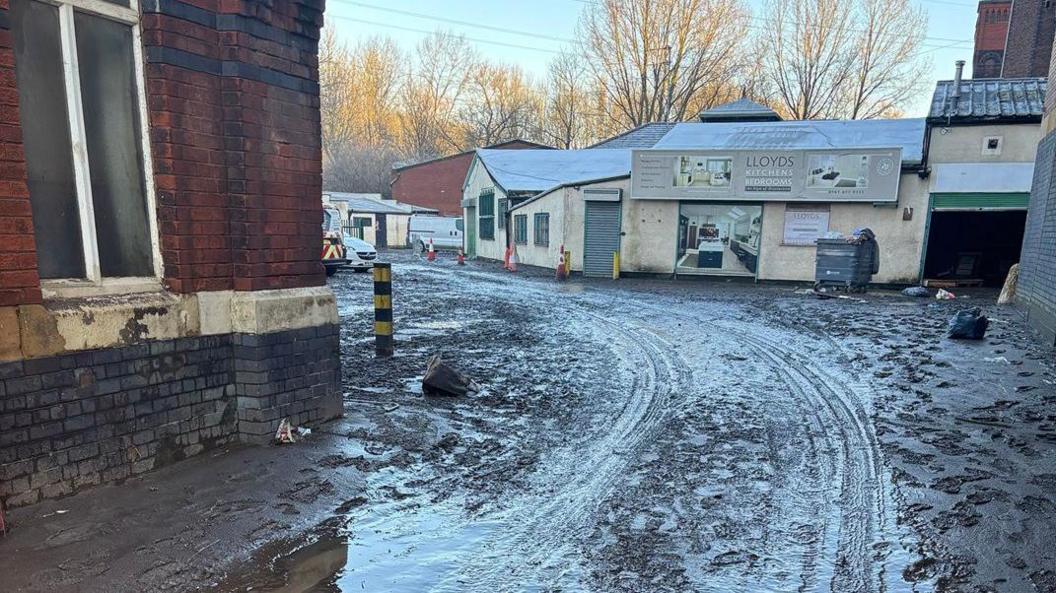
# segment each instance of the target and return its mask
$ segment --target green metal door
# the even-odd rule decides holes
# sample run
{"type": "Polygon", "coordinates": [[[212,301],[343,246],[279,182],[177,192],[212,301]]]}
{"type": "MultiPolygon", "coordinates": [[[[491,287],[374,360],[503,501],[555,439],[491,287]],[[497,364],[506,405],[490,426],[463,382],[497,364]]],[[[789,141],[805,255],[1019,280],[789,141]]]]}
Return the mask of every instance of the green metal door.
{"type": "Polygon", "coordinates": [[[476,257],[477,222],[476,207],[467,207],[465,210],[465,256],[471,258],[476,257]]]}

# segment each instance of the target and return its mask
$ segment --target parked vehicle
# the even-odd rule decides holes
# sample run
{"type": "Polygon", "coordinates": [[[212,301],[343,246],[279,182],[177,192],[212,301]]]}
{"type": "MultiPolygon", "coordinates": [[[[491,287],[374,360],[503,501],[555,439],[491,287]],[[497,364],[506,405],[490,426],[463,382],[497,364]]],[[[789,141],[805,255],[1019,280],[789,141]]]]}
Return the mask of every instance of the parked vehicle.
{"type": "Polygon", "coordinates": [[[322,222],[322,237],[323,241],[321,258],[327,276],[333,276],[341,268],[349,264],[346,254],[346,249],[342,239],[341,216],[338,210],[331,208],[324,208],[322,222]]]}
{"type": "Polygon", "coordinates": [[[377,258],[377,252],[374,246],[363,240],[345,233],[343,240],[346,250],[346,254],[350,267],[357,272],[365,272],[373,267],[373,265],[377,258]]]}
{"type": "Polygon", "coordinates": [[[408,237],[408,245],[421,252],[427,250],[430,238],[432,239],[435,250],[456,250],[462,247],[464,230],[463,218],[433,216],[429,215],[412,215],[409,222],[408,237]]]}

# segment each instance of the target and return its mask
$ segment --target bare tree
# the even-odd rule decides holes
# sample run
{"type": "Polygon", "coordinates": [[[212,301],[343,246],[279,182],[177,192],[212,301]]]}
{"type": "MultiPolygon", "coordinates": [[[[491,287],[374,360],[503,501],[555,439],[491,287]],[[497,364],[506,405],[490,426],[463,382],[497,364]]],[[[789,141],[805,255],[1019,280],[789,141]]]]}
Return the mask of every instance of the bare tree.
{"type": "Polygon", "coordinates": [[[735,78],[742,66],[741,46],[749,15],[738,0],[599,0],[587,5],[581,23],[585,58],[606,94],[610,117],[624,129],[654,121],[680,121],[694,114],[691,110],[716,100],[708,94],[735,78]]]}
{"type": "Polygon", "coordinates": [[[335,33],[332,29],[325,29],[321,40],[319,50],[320,104],[321,125],[324,160],[332,157],[331,151],[336,146],[350,143],[355,140],[354,124],[349,117],[348,107],[353,104],[352,65],[348,49],[337,41],[335,33]]]}
{"type": "Polygon", "coordinates": [[[457,112],[471,72],[478,59],[473,49],[463,37],[449,33],[437,32],[423,39],[418,45],[415,59],[406,70],[400,96],[400,118],[404,134],[404,153],[413,158],[430,158],[446,152],[457,151],[462,147],[456,120],[457,112]]]}
{"type": "Polygon", "coordinates": [[[552,61],[549,66],[541,134],[547,142],[564,149],[577,148],[586,146],[599,139],[597,120],[598,114],[592,102],[592,97],[596,84],[579,54],[571,52],[563,52],[552,61]]]}
{"type": "Polygon", "coordinates": [[[769,0],[763,11],[769,18],[758,39],[757,53],[763,60],[763,80],[772,87],[784,114],[795,119],[836,118],[865,118],[890,116],[897,105],[916,93],[924,68],[918,58],[918,50],[927,26],[926,13],[910,6],[907,0],[884,2],[877,0],[769,0]]]}
{"type": "Polygon", "coordinates": [[[517,138],[534,138],[540,127],[543,97],[519,67],[480,63],[473,70],[468,83],[464,102],[459,111],[459,123],[464,126],[462,146],[466,147],[485,146],[517,138]]]}
{"type": "Polygon", "coordinates": [[[856,65],[851,78],[851,85],[841,115],[851,119],[860,119],[901,116],[902,105],[920,91],[928,70],[928,63],[919,57],[919,50],[927,29],[928,17],[923,9],[913,6],[906,0],[860,0],[860,21],[863,31],[856,37],[856,65]]]}
{"type": "Polygon", "coordinates": [[[399,158],[394,148],[401,133],[394,102],[401,74],[401,55],[392,39],[376,37],[363,40],[351,48],[339,43],[331,31],[326,31],[320,45],[321,118],[324,164],[324,179],[327,189],[336,190],[383,192],[387,189],[387,179],[392,163],[399,158]]]}

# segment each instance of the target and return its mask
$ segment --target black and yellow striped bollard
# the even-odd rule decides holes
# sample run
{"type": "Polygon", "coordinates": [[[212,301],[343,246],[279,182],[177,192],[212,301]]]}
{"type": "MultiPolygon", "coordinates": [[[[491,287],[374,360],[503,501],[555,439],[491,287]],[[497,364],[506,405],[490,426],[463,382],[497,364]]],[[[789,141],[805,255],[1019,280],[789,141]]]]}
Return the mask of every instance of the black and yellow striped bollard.
{"type": "Polygon", "coordinates": [[[375,263],[373,267],[375,320],[374,325],[376,350],[376,357],[391,357],[394,352],[393,329],[391,263],[375,263]]]}

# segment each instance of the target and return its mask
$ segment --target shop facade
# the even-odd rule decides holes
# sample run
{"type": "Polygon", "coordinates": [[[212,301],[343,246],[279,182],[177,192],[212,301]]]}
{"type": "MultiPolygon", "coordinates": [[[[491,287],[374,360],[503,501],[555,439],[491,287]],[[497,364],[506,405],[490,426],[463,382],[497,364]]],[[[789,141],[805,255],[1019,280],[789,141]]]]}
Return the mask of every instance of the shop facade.
{"type": "MultiPolygon", "coordinates": [[[[833,232],[847,234],[859,227],[870,227],[881,239],[881,269],[874,281],[897,284],[918,282],[928,206],[928,182],[921,174],[925,120],[892,120],[876,122],[689,123],[676,125],[654,148],[631,151],[631,170],[620,176],[610,169],[603,178],[570,179],[511,205],[505,215],[514,229],[509,238],[522,264],[556,268],[562,245],[569,254],[571,270],[588,276],[609,277],[617,264],[620,274],[695,276],[731,276],[770,280],[811,281],[814,276],[815,239],[833,232]],[[536,232],[544,224],[546,233],[536,232]]],[[[478,174],[467,179],[467,198],[497,185],[484,166],[478,174]]],[[[502,169],[534,176],[533,168],[512,158],[502,169]]],[[[506,243],[500,237],[497,250],[476,252],[481,257],[501,260],[506,243]]]]}
{"type": "Polygon", "coordinates": [[[1030,196],[1035,154],[1041,135],[1041,118],[1047,81],[1037,78],[1018,79],[939,81],[928,120],[928,141],[929,195],[924,253],[920,263],[923,282],[930,285],[1001,286],[1012,265],[1020,261],[1030,196]]]}

